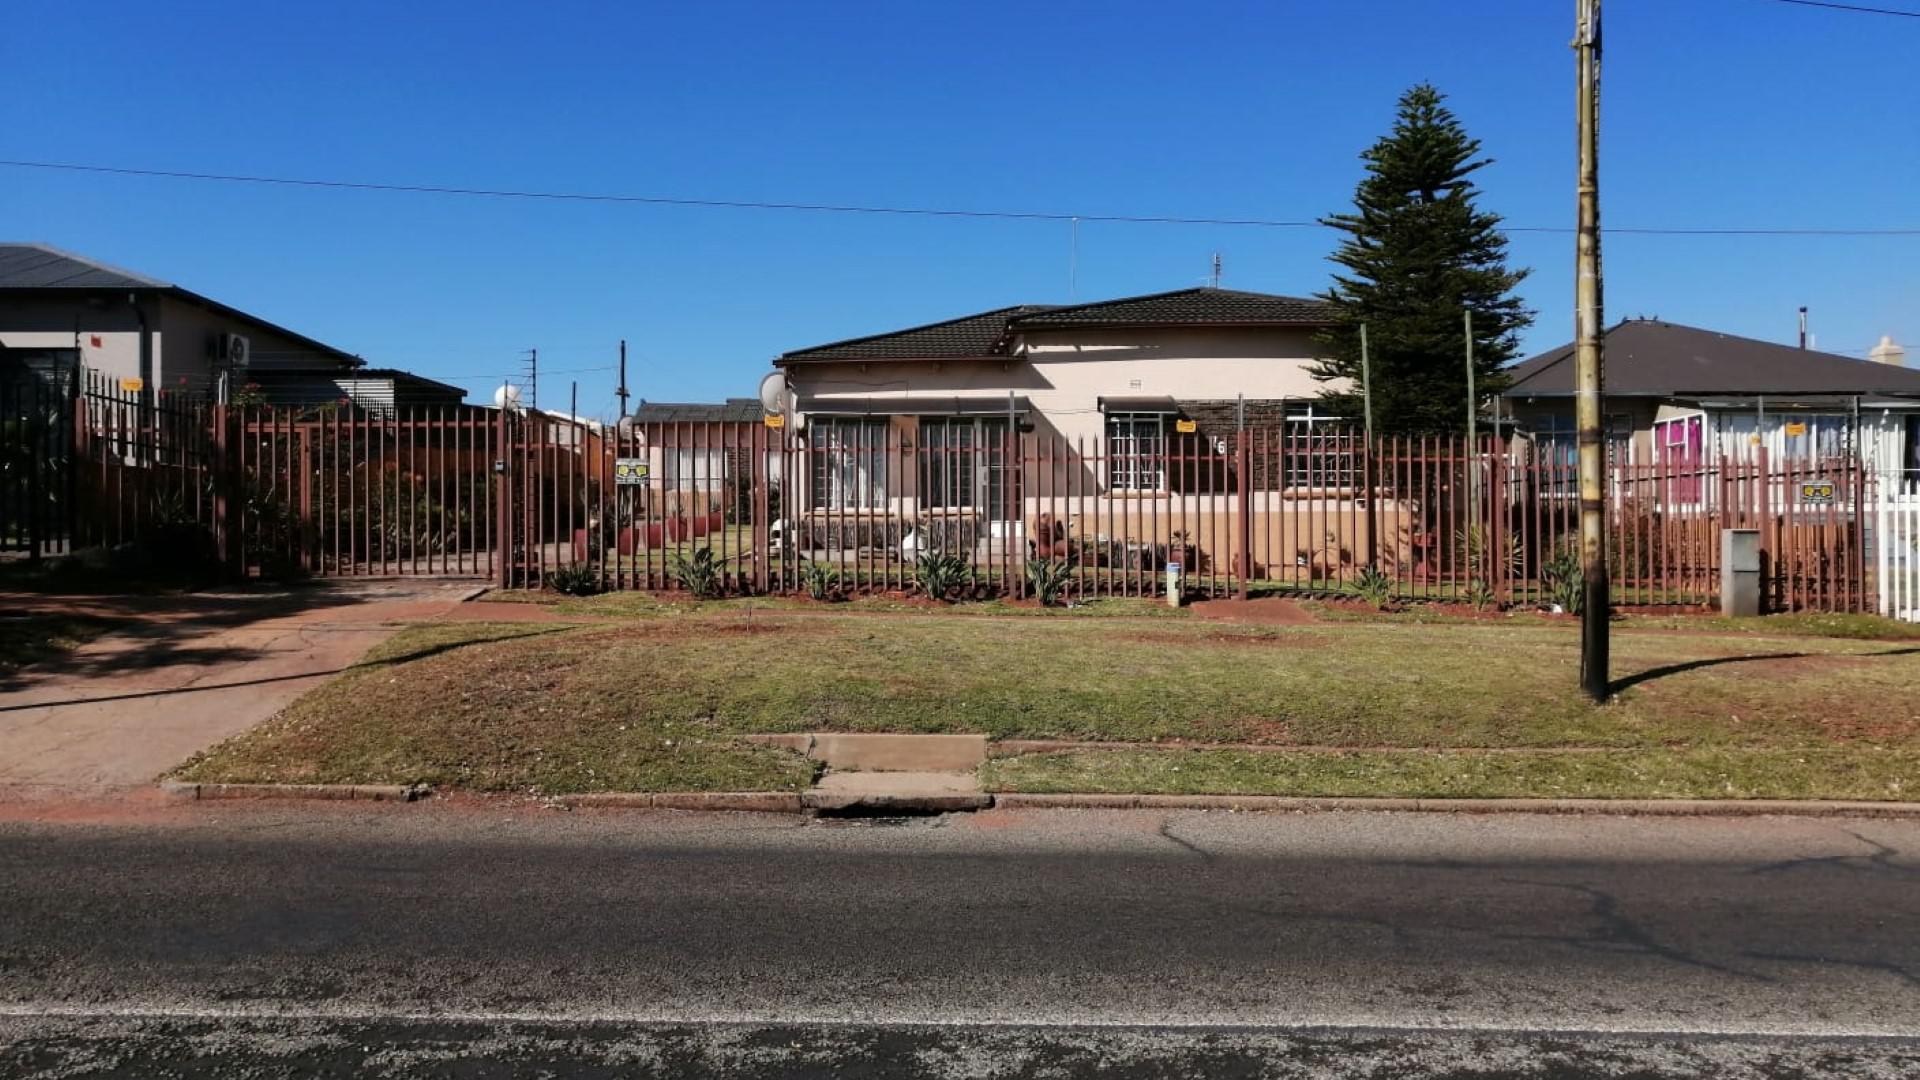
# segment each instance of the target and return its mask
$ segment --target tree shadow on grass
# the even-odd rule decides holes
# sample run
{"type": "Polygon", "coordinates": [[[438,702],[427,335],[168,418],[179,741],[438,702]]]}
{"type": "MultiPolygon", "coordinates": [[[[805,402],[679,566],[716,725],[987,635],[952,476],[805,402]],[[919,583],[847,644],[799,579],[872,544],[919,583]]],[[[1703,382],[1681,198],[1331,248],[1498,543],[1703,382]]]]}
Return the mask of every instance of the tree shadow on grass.
{"type": "Polygon", "coordinates": [[[516,640],[579,629],[576,625],[557,624],[503,637],[444,642],[395,655],[360,661],[340,667],[300,673],[141,691],[123,694],[29,702],[15,705],[0,705],[0,713],[65,706],[125,701],[187,694],[333,676],[351,672],[384,668],[445,653],[469,646],[497,641],[516,640]]]}
{"type": "Polygon", "coordinates": [[[1812,658],[1822,656],[1838,656],[1851,659],[1862,658],[1866,659],[1920,654],[1920,646],[1867,653],[1823,654],[1800,652],[1786,652],[1705,658],[1659,666],[1613,680],[1609,688],[1609,694],[1618,694],[1627,689],[1662,678],[1692,671],[1732,664],[1812,658]]]}

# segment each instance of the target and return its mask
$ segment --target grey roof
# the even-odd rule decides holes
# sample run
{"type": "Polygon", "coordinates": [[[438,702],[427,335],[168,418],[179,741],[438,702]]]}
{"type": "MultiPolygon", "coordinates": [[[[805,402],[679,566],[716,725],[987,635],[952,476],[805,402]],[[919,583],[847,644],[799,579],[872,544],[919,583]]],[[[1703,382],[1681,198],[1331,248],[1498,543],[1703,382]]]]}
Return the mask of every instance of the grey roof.
{"type": "Polygon", "coordinates": [[[1333,307],[1321,300],[1207,287],[1198,287],[1148,295],[1053,308],[1016,319],[1016,329],[1058,326],[1273,325],[1325,326],[1333,323],[1333,307]]]}
{"type": "Polygon", "coordinates": [[[758,422],[764,417],[764,409],[757,398],[729,398],[721,403],[671,403],[642,401],[629,418],[632,423],[720,422],[758,422]]]}
{"type": "Polygon", "coordinates": [[[788,352],[776,362],[802,361],[892,359],[929,359],[994,356],[1009,332],[1009,324],[1018,317],[1047,309],[1039,305],[1016,305],[907,329],[846,340],[788,352]]]}
{"type": "Polygon", "coordinates": [[[787,352],[775,361],[780,365],[795,362],[980,358],[1004,355],[1010,338],[1021,331],[1087,327],[1210,326],[1322,326],[1332,324],[1331,307],[1320,300],[1202,287],[1071,306],[1023,305],[1001,308],[936,323],[787,352]]]}
{"type": "Polygon", "coordinates": [[[167,283],[40,243],[0,243],[0,288],[110,288],[163,289],[173,287],[167,283]]]}
{"type": "MultiPolygon", "coordinates": [[[[1683,397],[1706,395],[1920,394],[1920,371],[1655,320],[1626,320],[1604,331],[1605,393],[1610,396],[1683,397]]],[[[1516,398],[1573,394],[1573,345],[1569,343],[1531,358],[1507,370],[1512,381],[1504,396],[1516,398]]]]}

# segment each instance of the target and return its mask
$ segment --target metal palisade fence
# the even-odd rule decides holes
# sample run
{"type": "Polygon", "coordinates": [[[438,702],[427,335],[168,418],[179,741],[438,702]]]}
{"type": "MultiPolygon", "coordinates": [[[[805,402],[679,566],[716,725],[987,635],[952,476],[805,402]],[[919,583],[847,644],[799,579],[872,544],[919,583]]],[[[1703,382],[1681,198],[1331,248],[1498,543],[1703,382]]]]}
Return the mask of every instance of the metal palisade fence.
{"type": "MultiPolygon", "coordinates": [[[[28,557],[146,545],[167,560],[199,557],[230,576],[463,576],[524,588],[570,579],[573,587],[740,594],[916,592],[935,581],[944,596],[1027,597],[1043,579],[1069,596],[1162,596],[1170,583],[1194,596],[1381,594],[1407,601],[1567,607],[1578,594],[1576,467],[1562,446],[1500,436],[1379,437],[1323,426],[1079,439],[980,418],[813,417],[799,430],[751,422],[590,424],[566,417],[474,407],[228,406],[131,392],[86,373],[66,384],[7,389],[0,399],[0,547],[28,557]]],[[[1759,449],[1610,467],[1610,566],[1619,605],[1700,608],[1717,600],[1721,529],[1759,529],[1768,610],[1912,612],[1920,495],[1876,488],[1855,454],[1773,462],[1759,449]]]]}

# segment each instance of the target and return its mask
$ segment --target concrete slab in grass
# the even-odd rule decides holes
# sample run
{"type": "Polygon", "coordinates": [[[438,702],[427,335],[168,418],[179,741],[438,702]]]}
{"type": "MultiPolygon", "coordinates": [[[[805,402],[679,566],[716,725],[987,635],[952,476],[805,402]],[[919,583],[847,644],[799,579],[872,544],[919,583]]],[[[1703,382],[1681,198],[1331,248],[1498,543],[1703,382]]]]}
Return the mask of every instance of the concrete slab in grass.
{"type": "Polygon", "coordinates": [[[977,769],[986,759],[987,739],[982,735],[841,734],[822,733],[811,735],[806,754],[837,771],[965,772],[977,769]]]}

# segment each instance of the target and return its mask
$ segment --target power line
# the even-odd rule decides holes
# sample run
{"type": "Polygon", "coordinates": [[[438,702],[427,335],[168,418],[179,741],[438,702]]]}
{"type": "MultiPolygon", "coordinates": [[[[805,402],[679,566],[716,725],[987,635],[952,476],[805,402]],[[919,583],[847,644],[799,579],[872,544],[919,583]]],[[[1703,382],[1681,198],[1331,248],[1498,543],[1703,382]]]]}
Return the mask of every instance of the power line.
{"type": "MultiPolygon", "coordinates": [[[[0,159],[0,166],[141,177],[420,194],[729,209],[742,209],[978,219],[1281,228],[1333,228],[1318,220],[1107,214],[787,202],[460,187],[192,172],[60,162],[0,159]]],[[[1804,227],[1653,227],[1617,226],[1607,229],[1611,234],[1693,236],[1920,236],[1920,227],[1860,228],[1804,227]]],[[[1502,225],[1509,233],[1570,234],[1570,227],[1502,225]]]]}
{"type": "Polygon", "coordinates": [[[1920,18],[1920,11],[1881,8],[1834,2],[1827,0],[1774,0],[1776,2],[1808,7],[1821,8],[1855,13],[1872,14],[1914,18],[1920,18]]]}

